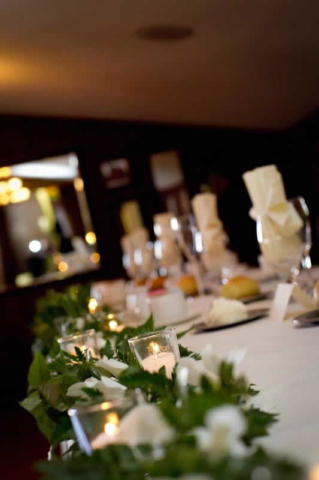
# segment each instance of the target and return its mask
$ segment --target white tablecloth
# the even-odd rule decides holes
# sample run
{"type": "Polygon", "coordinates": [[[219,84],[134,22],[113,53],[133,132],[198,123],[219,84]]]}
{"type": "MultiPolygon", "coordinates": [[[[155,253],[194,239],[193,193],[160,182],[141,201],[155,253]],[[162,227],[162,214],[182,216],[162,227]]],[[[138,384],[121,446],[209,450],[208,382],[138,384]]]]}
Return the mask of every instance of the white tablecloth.
{"type": "MultiPolygon", "coordinates": [[[[245,358],[238,368],[239,372],[247,375],[249,379],[261,393],[252,400],[254,404],[266,410],[280,413],[279,422],[271,428],[270,436],[261,441],[269,450],[279,453],[284,454],[312,465],[319,462],[319,327],[304,329],[294,329],[291,321],[280,323],[265,319],[225,330],[200,334],[194,334],[190,333],[181,339],[182,344],[195,351],[200,351],[207,343],[211,343],[219,354],[226,356],[232,348],[240,346],[247,346],[248,350],[245,358]]],[[[252,308],[270,306],[271,301],[262,301],[249,306],[252,308]]],[[[295,305],[291,305],[290,310],[301,310],[295,305]]],[[[178,331],[186,329],[187,325],[178,326],[178,331]]]]}

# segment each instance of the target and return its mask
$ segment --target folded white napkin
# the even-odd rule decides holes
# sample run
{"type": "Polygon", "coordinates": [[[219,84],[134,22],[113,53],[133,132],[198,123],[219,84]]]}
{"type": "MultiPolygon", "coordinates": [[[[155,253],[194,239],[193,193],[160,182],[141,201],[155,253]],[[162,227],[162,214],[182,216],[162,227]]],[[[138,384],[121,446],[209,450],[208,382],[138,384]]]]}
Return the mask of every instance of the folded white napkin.
{"type": "Polygon", "coordinates": [[[303,223],[298,213],[292,204],[287,200],[283,183],[282,176],[275,165],[269,165],[246,172],[243,177],[253,205],[250,214],[255,220],[259,215],[269,224],[269,228],[272,235],[279,234],[283,236],[289,236],[301,229],[303,223]]]}
{"type": "Polygon", "coordinates": [[[124,203],[121,208],[120,214],[125,233],[129,234],[143,227],[143,222],[139,206],[136,201],[130,201],[124,203]]]}
{"type": "Polygon", "coordinates": [[[218,216],[217,205],[217,197],[212,193],[208,192],[206,193],[197,194],[192,200],[192,205],[195,216],[202,238],[202,242],[204,251],[202,255],[202,260],[206,268],[210,270],[211,269],[220,268],[221,264],[224,260],[226,237],[223,229],[223,225],[218,216]]]}
{"type": "Polygon", "coordinates": [[[157,257],[160,261],[161,265],[166,268],[180,263],[181,259],[181,254],[177,244],[175,240],[175,236],[171,225],[171,221],[174,217],[173,213],[169,212],[163,212],[165,213],[156,214],[154,217],[154,231],[158,239],[156,249],[157,253],[157,257]]]}
{"type": "Polygon", "coordinates": [[[262,251],[269,261],[274,262],[284,261],[295,257],[299,257],[302,246],[301,241],[297,234],[302,227],[303,223],[293,204],[287,201],[282,176],[275,165],[269,165],[244,173],[243,178],[250,196],[253,206],[250,212],[250,216],[255,219],[259,218],[261,222],[263,240],[261,244],[262,251]]]}

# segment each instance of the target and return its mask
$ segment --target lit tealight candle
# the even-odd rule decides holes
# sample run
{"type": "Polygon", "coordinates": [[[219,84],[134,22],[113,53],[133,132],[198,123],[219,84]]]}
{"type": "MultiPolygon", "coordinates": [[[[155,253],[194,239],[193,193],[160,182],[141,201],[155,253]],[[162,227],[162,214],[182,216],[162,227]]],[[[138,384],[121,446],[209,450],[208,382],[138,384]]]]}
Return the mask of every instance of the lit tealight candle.
{"type": "Polygon", "coordinates": [[[89,303],[88,301],[88,306],[89,312],[93,315],[94,315],[98,306],[98,301],[94,298],[90,298],[89,303]]]}
{"type": "Polygon", "coordinates": [[[91,442],[91,446],[93,450],[103,448],[112,442],[112,440],[118,432],[119,428],[119,416],[114,412],[110,412],[106,417],[106,422],[104,426],[104,432],[100,434],[91,442]]]}
{"type": "Polygon", "coordinates": [[[115,320],[111,320],[109,323],[109,329],[112,331],[116,331],[118,326],[118,322],[115,320]]]}
{"type": "Polygon", "coordinates": [[[137,359],[143,369],[151,373],[158,372],[163,367],[165,367],[166,376],[171,379],[174,368],[180,357],[179,348],[175,328],[168,328],[164,330],[151,332],[134,337],[128,340],[131,350],[137,359]]]}
{"type": "Polygon", "coordinates": [[[76,355],[75,347],[79,348],[84,354],[88,351],[90,352],[91,356],[97,358],[99,355],[99,351],[97,343],[96,332],[93,328],[82,332],[77,332],[73,334],[59,338],[58,340],[61,350],[65,351],[72,355],[76,355]]]}
{"type": "Polygon", "coordinates": [[[150,355],[144,359],[143,359],[141,363],[143,368],[151,373],[158,372],[164,365],[167,377],[170,378],[172,377],[172,373],[176,363],[175,356],[173,352],[165,351],[165,347],[161,347],[158,343],[151,341],[148,348],[150,355]]]}

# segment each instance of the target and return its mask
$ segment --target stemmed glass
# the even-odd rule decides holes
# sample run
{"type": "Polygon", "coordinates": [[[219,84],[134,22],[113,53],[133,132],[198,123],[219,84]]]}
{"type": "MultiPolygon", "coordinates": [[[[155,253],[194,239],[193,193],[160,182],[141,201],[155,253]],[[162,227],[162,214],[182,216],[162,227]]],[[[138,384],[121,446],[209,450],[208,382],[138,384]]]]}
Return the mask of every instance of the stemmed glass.
{"type": "Polygon", "coordinates": [[[203,293],[203,286],[202,282],[203,270],[200,261],[200,255],[203,250],[201,235],[196,224],[195,217],[191,214],[185,214],[178,217],[173,217],[171,221],[171,225],[174,232],[177,243],[184,256],[189,263],[189,269],[191,274],[195,276],[199,293],[203,293]]]}
{"type": "Polygon", "coordinates": [[[309,210],[305,201],[302,197],[298,197],[289,201],[294,207],[302,221],[302,225],[300,229],[289,235],[284,235],[278,232],[274,234],[269,235],[269,231],[266,224],[261,217],[257,217],[256,225],[257,231],[257,239],[263,254],[280,279],[285,282],[295,282],[300,272],[301,266],[307,269],[311,269],[311,260],[310,256],[311,244],[311,229],[309,215],[309,210]]]}
{"type": "Polygon", "coordinates": [[[148,278],[152,272],[154,268],[154,254],[153,252],[154,246],[152,242],[148,242],[141,248],[137,248],[133,249],[129,252],[123,254],[122,262],[128,276],[133,280],[144,279],[148,278]]]}
{"type": "Polygon", "coordinates": [[[311,270],[312,264],[310,253],[312,246],[312,237],[310,217],[309,209],[304,198],[300,196],[294,198],[290,200],[294,206],[300,217],[303,221],[303,225],[301,234],[302,234],[304,248],[303,249],[301,262],[303,269],[311,270]]]}

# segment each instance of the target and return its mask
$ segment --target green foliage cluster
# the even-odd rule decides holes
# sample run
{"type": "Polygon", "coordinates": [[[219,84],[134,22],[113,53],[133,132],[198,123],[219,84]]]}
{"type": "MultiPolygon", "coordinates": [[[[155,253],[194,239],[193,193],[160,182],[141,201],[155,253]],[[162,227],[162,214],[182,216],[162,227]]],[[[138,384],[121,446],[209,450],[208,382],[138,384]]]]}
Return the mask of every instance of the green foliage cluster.
{"type": "MultiPolygon", "coordinates": [[[[111,445],[88,456],[80,453],[73,446],[71,458],[65,459],[54,458],[52,462],[43,462],[38,467],[47,480],[57,479],[62,480],[118,480],[126,478],[136,480],[161,477],[176,478],[188,474],[204,474],[215,480],[250,480],[258,470],[264,475],[259,477],[275,480],[298,480],[302,471],[298,465],[269,455],[264,451],[253,447],[254,439],[268,435],[269,427],[277,420],[276,416],[253,407],[251,399],[258,393],[244,376],[236,376],[233,364],[223,361],[219,365],[219,384],[215,385],[203,375],[199,389],[188,385],[186,396],[180,397],[175,370],[170,380],[166,376],[164,367],[157,374],[144,371],[137,363],[129,348],[128,338],[154,330],[153,320],[151,316],[144,324],[136,328],[124,328],[120,333],[104,332],[106,343],[100,354],[126,363],[128,367],[119,376],[118,381],[130,390],[139,389],[147,402],[156,403],[169,424],[174,428],[176,435],[174,442],[164,446],[155,455],[151,445],[141,445],[132,449],[125,445],[111,445]],[[248,447],[252,446],[251,453],[240,459],[229,456],[214,459],[197,448],[195,438],[192,434],[193,429],[204,425],[207,411],[225,405],[236,405],[246,418],[248,428],[242,440],[248,447]]],[[[82,388],[88,399],[68,397],[67,392],[70,386],[91,377],[98,379],[111,374],[96,365],[96,359],[88,357],[77,348],[74,356],[61,351],[48,361],[40,352],[36,353],[29,371],[28,381],[29,385],[28,397],[20,404],[34,416],[40,430],[54,448],[64,440],[75,439],[67,411],[71,407],[86,402],[90,404],[102,402],[103,398],[98,390],[90,388],[82,388]]],[[[45,323],[55,330],[54,315],[61,315],[62,310],[69,315],[80,315],[88,299],[89,290],[82,289],[78,306],[76,298],[80,291],[71,289],[65,294],[49,294],[39,309],[35,325],[45,323]]],[[[180,345],[180,356],[189,356],[199,361],[201,356],[180,345]]],[[[53,350],[55,336],[46,336],[45,351],[53,350]]]]}

